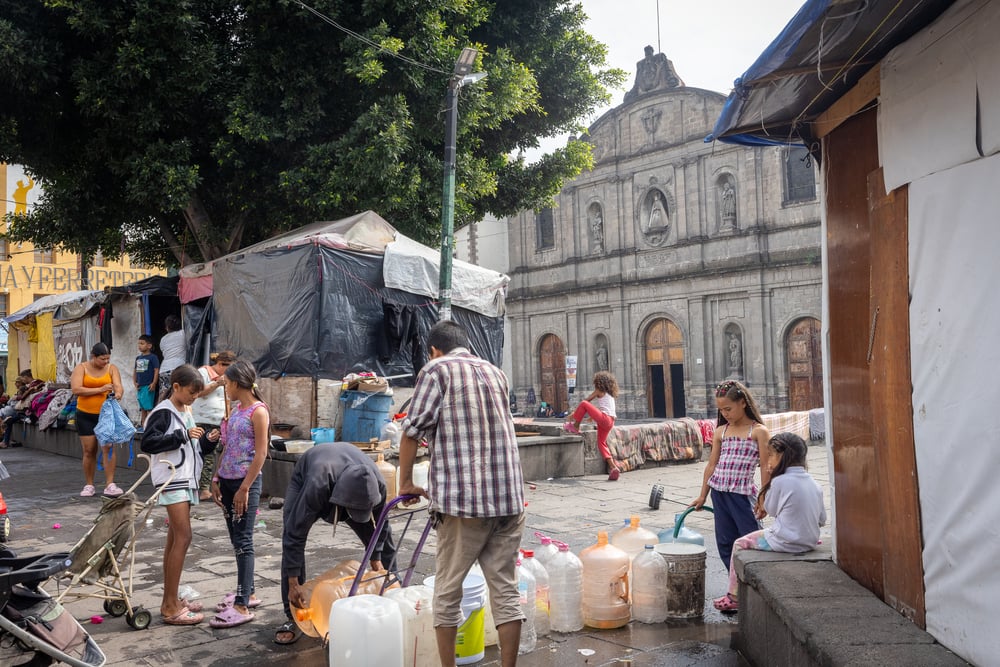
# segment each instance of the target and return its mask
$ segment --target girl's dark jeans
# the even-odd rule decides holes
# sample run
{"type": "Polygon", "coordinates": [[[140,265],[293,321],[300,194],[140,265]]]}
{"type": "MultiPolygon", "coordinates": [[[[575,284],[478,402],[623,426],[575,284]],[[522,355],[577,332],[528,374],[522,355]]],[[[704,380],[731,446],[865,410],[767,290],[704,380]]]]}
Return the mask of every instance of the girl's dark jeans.
{"type": "Polygon", "coordinates": [[[243,483],[244,479],[219,479],[219,484],[226,522],[237,563],[237,586],[235,596],[235,605],[246,606],[255,590],[254,579],[255,560],[253,535],[262,487],[262,480],[259,475],[249,488],[247,510],[243,516],[235,519],[233,511],[233,501],[237,491],[243,483]]]}

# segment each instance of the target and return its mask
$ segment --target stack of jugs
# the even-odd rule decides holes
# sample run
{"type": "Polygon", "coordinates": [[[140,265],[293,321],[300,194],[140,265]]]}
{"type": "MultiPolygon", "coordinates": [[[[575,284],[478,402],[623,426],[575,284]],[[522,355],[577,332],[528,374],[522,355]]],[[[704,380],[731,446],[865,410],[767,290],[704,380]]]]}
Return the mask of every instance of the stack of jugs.
{"type": "Polygon", "coordinates": [[[568,544],[552,541],[557,547],[557,552],[551,559],[548,566],[550,593],[550,626],[552,631],[567,633],[582,630],[584,623],[582,610],[583,566],[580,560],[571,552],[568,544]]]}
{"type": "Polygon", "coordinates": [[[541,546],[534,550],[534,557],[544,566],[548,568],[551,560],[558,552],[558,548],[551,538],[537,531],[533,534],[539,539],[541,546]]]}
{"type": "Polygon", "coordinates": [[[386,503],[391,502],[397,495],[398,488],[396,467],[384,459],[384,455],[380,452],[377,456],[376,466],[384,480],[387,488],[386,503]]]}
{"type": "Polygon", "coordinates": [[[583,567],[583,595],[582,606],[584,623],[588,626],[599,629],[609,629],[621,627],[627,624],[630,618],[628,572],[630,563],[629,555],[621,549],[609,543],[607,533],[601,530],[596,544],[582,550],[580,556],[583,567]]]}
{"type": "Polygon", "coordinates": [[[524,567],[521,559],[517,559],[516,565],[520,607],[525,619],[521,626],[520,641],[517,654],[521,655],[532,652],[535,648],[537,639],[535,628],[536,602],[535,604],[536,586],[535,579],[529,569],[524,567]]]}
{"type": "Polygon", "coordinates": [[[527,568],[534,577],[536,586],[535,603],[535,613],[534,624],[537,637],[544,637],[550,634],[550,585],[549,578],[546,568],[534,556],[534,550],[522,550],[522,568],[527,568]]]}
{"type": "Polygon", "coordinates": [[[383,597],[394,601],[399,605],[403,624],[403,664],[409,667],[436,667],[440,664],[433,622],[433,589],[424,585],[413,585],[407,587],[387,591],[383,597]]]}
{"type": "Polygon", "coordinates": [[[667,565],[663,557],[655,551],[653,545],[647,544],[642,552],[632,561],[632,619],[644,623],[659,623],[666,620],[668,613],[667,589],[668,579],[667,565]]]}

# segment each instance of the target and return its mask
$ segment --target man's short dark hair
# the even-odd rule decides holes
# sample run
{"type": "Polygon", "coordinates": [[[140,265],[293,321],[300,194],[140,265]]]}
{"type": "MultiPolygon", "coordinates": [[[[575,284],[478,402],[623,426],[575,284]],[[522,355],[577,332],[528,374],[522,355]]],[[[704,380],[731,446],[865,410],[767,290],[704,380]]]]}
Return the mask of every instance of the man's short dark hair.
{"type": "Polygon", "coordinates": [[[435,348],[446,354],[459,347],[468,347],[469,343],[468,335],[462,326],[452,321],[441,321],[434,325],[430,330],[427,341],[427,346],[435,348]]]}
{"type": "Polygon", "coordinates": [[[139,336],[139,340],[150,344],[154,344],[154,340],[152,336],[150,335],[144,334],[139,336]]]}

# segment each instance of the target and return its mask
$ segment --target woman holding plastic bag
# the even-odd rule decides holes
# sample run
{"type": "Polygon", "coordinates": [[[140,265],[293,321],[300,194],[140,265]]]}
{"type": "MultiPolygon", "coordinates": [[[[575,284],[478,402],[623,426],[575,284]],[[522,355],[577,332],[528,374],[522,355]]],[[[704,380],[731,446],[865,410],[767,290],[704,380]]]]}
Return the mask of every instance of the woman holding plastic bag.
{"type": "Polygon", "coordinates": [[[94,476],[96,472],[98,452],[101,454],[106,483],[104,495],[110,497],[120,496],[123,492],[114,482],[116,467],[116,453],[112,441],[99,446],[95,433],[106,399],[113,397],[116,403],[124,395],[119,370],[110,361],[110,351],[106,344],[98,342],[91,350],[89,359],[76,366],[72,373],[70,383],[72,392],[77,398],[76,428],[80,438],[83,451],[82,459],[85,485],[79,496],[86,497],[95,496],[94,476]]]}

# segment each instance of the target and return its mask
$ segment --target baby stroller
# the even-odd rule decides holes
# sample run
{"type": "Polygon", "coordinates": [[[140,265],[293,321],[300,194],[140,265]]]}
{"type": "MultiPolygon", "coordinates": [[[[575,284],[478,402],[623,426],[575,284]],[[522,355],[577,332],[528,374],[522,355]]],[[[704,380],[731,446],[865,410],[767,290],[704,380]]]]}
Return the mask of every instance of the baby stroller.
{"type": "Polygon", "coordinates": [[[127,624],[134,629],[145,629],[151,624],[152,616],[150,612],[132,603],[135,544],[139,534],[136,525],[144,526],[156,504],[158,496],[173,478],[173,470],[167,481],[155,490],[151,497],[144,502],[137,499],[135,490],[150,474],[151,457],[144,454],[138,454],[147,461],[146,471],[130,488],[119,497],[105,501],[93,525],[74,547],[71,553],[71,563],[55,580],[58,587],[65,586],[56,599],[60,603],[65,599],[76,600],[86,598],[102,599],[105,612],[115,617],[125,616],[127,624]],[[94,586],[94,590],[90,592],[79,590],[84,585],[94,586]]]}
{"type": "Polygon", "coordinates": [[[53,598],[39,588],[41,582],[71,566],[68,553],[18,558],[0,558],[0,664],[7,666],[23,665],[38,666],[60,661],[73,667],[99,667],[105,664],[106,657],[94,641],[77,621],[53,598]]]}

